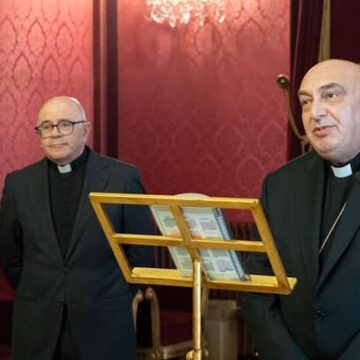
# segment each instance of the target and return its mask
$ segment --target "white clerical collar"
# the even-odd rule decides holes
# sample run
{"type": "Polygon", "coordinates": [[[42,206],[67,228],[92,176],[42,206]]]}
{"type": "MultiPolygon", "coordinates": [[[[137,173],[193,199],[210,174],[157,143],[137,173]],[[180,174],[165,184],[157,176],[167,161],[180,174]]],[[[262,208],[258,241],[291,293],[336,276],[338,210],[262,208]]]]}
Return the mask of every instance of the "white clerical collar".
{"type": "Polygon", "coordinates": [[[331,165],[331,168],[335,177],[340,178],[344,178],[349,176],[353,174],[352,168],[350,163],[347,164],[343,166],[338,166],[338,167],[331,165]]]}
{"type": "Polygon", "coordinates": [[[72,170],[71,164],[66,164],[68,165],[60,166],[62,165],[57,165],[57,168],[59,172],[63,174],[71,172],[72,170]]]}

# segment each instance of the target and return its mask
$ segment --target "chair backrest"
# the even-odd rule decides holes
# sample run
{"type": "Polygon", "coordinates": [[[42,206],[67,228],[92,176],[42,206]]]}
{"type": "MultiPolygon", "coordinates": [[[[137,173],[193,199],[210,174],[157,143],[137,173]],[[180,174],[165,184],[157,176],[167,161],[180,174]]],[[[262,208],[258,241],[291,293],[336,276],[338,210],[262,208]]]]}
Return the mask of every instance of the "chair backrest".
{"type": "MultiPolygon", "coordinates": [[[[138,346],[137,359],[170,359],[176,357],[185,355],[192,350],[192,337],[193,323],[192,300],[192,289],[188,288],[168,286],[152,286],[144,289],[142,294],[134,301],[138,302],[137,308],[136,323],[138,346]]],[[[202,343],[206,344],[205,339],[202,343]]],[[[204,353],[206,352],[204,347],[204,353]]]]}

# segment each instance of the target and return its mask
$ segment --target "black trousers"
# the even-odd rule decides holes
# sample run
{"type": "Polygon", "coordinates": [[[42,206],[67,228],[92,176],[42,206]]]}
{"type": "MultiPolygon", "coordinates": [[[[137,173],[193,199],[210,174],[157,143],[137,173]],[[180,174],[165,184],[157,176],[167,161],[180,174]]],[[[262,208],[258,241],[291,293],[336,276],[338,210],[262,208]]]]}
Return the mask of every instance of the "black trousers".
{"type": "Polygon", "coordinates": [[[61,328],[59,337],[53,360],[81,360],[80,355],[73,340],[69,323],[67,310],[65,305],[64,309],[61,328]]]}

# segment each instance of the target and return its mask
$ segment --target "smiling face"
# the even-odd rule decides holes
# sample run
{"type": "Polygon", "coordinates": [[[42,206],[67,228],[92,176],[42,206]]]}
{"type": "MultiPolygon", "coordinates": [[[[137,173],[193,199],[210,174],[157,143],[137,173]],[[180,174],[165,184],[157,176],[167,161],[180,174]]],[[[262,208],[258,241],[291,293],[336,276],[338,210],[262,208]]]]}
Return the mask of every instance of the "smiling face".
{"type": "MultiPolygon", "coordinates": [[[[60,165],[66,165],[81,155],[85,146],[89,131],[89,122],[74,124],[73,132],[68,135],[62,135],[55,126],[53,128],[50,136],[44,138],[40,137],[41,144],[47,157],[52,161],[60,165]]],[[[40,109],[36,125],[38,126],[46,122],[49,122],[54,125],[58,124],[61,119],[71,120],[72,122],[86,120],[84,111],[81,105],[76,99],[70,97],[60,96],[49,99],[40,109]]]]}
{"type": "Polygon", "coordinates": [[[299,98],[302,108],[302,120],[306,134],[313,148],[319,155],[333,163],[339,165],[347,162],[357,155],[360,151],[360,66],[352,62],[341,60],[328,60],[314,66],[305,76],[301,84],[299,92],[299,98]]]}

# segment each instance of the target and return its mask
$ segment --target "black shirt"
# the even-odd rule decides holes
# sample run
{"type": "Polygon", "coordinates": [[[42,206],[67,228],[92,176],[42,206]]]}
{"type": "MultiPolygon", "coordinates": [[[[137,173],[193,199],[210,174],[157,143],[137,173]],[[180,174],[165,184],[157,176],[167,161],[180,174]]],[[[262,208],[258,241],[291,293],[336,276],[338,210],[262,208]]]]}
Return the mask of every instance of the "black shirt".
{"type": "Polygon", "coordinates": [[[70,240],[79,203],[82,189],[89,149],[86,147],[82,154],[70,164],[71,167],[69,172],[61,173],[59,170],[59,166],[49,160],[49,190],[51,213],[54,227],[63,256],[65,256],[70,240]]]}
{"type": "Polygon", "coordinates": [[[360,170],[360,154],[359,154],[349,162],[351,166],[352,172],[349,176],[341,177],[336,177],[332,168],[334,165],[328,164],[325,177],[324,196],[321,238],[320,247],[330,232],[329,238],[320,254],[320,270],[324,261],[324,260],[328,253],[331,246],[331,241],[332,235],[336,230],[336,223],[333,229],[332,228],[343,208],[347,200],[347,198],[353,184],[353,176],[356,171],[360,170]]]}

